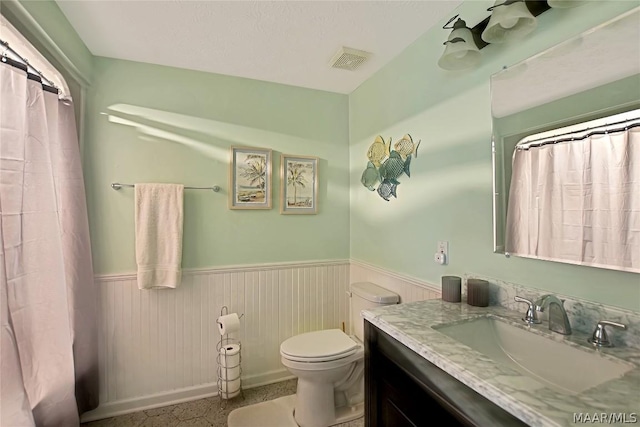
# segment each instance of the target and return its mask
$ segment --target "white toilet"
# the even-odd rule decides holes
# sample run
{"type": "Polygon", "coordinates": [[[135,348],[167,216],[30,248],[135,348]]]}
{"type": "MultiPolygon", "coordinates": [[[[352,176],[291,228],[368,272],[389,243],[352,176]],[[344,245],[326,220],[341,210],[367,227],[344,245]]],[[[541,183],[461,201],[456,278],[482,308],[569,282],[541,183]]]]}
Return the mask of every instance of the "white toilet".
{"type": "Polygon", "coordinates": [[[370,282],[352,283],[350,298],[351,321],[353,334],[349,336],[339,329],[324,330],[300,334],[285,340],[280,347],[281,361],[290,372],[298,378],[294,415],[296,423],[301,427],[326,427],[361,417],[364,412],[364,321],[360,314],[362,310],[392,304],[397,304],[400,300],[398,295],[370,282]]]}

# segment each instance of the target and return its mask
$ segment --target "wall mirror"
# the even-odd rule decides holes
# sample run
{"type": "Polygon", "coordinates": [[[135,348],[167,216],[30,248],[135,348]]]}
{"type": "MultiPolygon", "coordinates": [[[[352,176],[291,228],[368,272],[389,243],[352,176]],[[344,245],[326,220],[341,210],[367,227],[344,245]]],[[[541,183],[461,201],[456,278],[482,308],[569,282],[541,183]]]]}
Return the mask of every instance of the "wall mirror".
{"type": "MultiPolygon", "coordinates": [[[[520,256],[621,270],[640,272],[639,268],[627,268],[605,263],[577,261],[570,256],[565,259],[561,256],[547,257],[542,256],[517,254],[512,251],[513,231],[524,225],[515,223],[511,214],[508,225],[509,202],[516,146],[524,138],[545,132],[549,135],[561,135],[560,129],[571,125],[576,129],[597,118],[606,122],[608,118],[640,108],[640,8],[635,8],[582,34],[501,71],[491,76],[491,87],[493,171],[493,191],[494,252],[520,256]]],[[[542,204],[536,207],[540,216],[547,214],[542,204]]],[[[539,244],[548,244],[541,235],[539,244]]],[[[541,167],[540,174],[549,172],[541,167]]],[[[639,222],[635,225],[640,227],[640,218],[633,218],[639,222]]]]}

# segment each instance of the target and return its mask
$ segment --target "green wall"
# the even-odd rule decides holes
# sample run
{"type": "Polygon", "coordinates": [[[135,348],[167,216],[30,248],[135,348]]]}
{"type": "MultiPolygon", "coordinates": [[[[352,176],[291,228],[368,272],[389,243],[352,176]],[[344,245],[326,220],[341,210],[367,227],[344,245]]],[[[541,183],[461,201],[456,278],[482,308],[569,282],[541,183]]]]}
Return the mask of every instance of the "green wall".
{"type": "Polygon", "coordinates": [[[192,186],[221,185],[222,192],[185,190],[184,212],[183,268],[201,268],[214,266],[327,259],[349,258],[348,96],[253,80],[105,58],[95,58],[94,82],[90,90],[87,111],[87,138],[85,150],[85,172],[95,273],[100,274],[135,271],[133,190],[125,188],[119,191],[111,189],[110,182],[174,182],[192,186]],[[269,210],[228,210],[229,150],[230,146],[252,146],[273,149],[273,208],[269,210]],[[284,154],[319,156],[319,212],[315,215],[280,215],[279,210],[279,177],[280,155],[284,154]]]}
{"type": "MultiPolygon", "coordinates": [[[[448,33],[437,25],[349,96],[185,70],[93,57],[53,1],[1,1],[0,11],[36,44],[44,42],[32,23],[39,25],[87,80],[93,81],[87,104],[85,169],[95,272],[101,274],[135,271],[133,231],[133,191],[127,188],[117,192],[108,187],[111,182],[165,181],[195,185],[222,185],[223,193],[187,191],[185,197],[184,268],[223,265],[352,257],[438,284],[443,274],[479,274],[632,309],[640,310],[640,282],[635,274],[504,256],[492,253],[492,178],[490,145],[491,129],[489,77],[494,73],[639,5],[638,1],[589,2],[575,9],[549,11],[540,16],[537,30],[521,42],[503,46],[490,45],[482,50],[483,63],[472,71],[446,72],[436,66],[448,33]],[[232,211],[227,208],[228,150],[232,144],[268,147],[274,150],[274,209],[267,211],[232,211]],[[377,134],[396,140],[406,133],[423,141],[411,165],[411,178],[402,177],[397,199],[386,202],[360,185],[360,176],[367,162],[366,151],[377,134]],[[278,211],[279,153],[320,156],[320,210],[317,216],[283,216],[278,211]],[[443,267],[432,261],[438,239],[450,241],[450,263],[443,267]]],[[[474,17],[486,17],[485,2],[466,1],[456,11],[472,25],[474,17]]]]}
{"type": "MultiPolygon", "coordinates": [[[[490,111],[490,76],[504,67],[514,64],[639,5],[636,1],[611,1],[607,2],[589,2],[575,9],[550,10],[539,16],[539,27],[524,40],[506,45],[491,45],[482,49],[482,64],[470,71],[447,72],[436,67],[449,31],[441,29],[446,20],[426,33],[389,64],[349,95],[351,236],[350,251],[352,259],[360,260],[438,284],[442,275],[477,274],[549,291],[636,310],[640,310],[640,280],[637,274],[513,257],[493,253],[491,136],[492,122],[490,111]],[[411,177],[401,176],[396,198],[388,202],[361,186],[360,177],[367,163],[366,151],[377,135],[397,140],[407,133],[421,142],[417,156],[411,161],[411,177]],[[433,258],[439,240],[449,241],[449,265],[442,266],[434,263],[433,258]]],[[[466,1],[452,15],[460,13],[460,17],[481,16],[485,2],[466,1]]]]}

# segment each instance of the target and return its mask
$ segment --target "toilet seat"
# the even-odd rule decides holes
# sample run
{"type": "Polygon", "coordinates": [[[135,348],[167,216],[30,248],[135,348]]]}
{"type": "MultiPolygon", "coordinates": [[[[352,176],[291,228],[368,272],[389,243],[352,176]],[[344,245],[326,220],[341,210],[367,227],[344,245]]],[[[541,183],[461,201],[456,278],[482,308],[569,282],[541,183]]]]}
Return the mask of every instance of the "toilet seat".
{"type": "Polygon", "coordinates": [[[280,349],[281,356],[287,360],[310,363],[315,362],[326,362],[345,358],[356,353],[360,347],[360,345],[340,329],[330,329],[300,334],[292,337],[286,340],[281,344],[280,349]]]}
{"type": "Polygon", "coordinates": [[[347,356],[341,358],[328,361],[297,361],[288,359],[286,356],[282,355],[281,360],[282,364],[289,369],[293,368],[302,371],[325,371],[335,369],[356,362],[356,363],[364,360],[364,347],[358,347],[355,352],[347,356]]]}

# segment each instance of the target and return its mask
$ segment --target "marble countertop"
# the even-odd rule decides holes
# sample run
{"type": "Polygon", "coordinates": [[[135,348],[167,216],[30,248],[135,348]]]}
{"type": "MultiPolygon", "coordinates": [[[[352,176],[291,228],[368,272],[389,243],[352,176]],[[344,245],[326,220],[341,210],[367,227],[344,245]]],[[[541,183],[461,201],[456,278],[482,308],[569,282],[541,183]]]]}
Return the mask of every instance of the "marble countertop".
{"type": "Polygon", "coordinates": [[[588,335],[576,331],[567,336],[549,331],[546,322],[529,328],[521,319],[524,313],[512,311],[500,306],[474,307],[463,303],[451,303],[436,299],[387,306],[363,311],[362,316],[368,321],[458,380],[531,426],[569,426],[592,422],[594,417],[612,417],[619,422],[602,422],[609,425],[627,425],[631,422],[640,423],[640,349],[629,347],[595,349],[587,341],[588,335]],[[489,358],[432,328],[439,325],[457,323],[488,315],[496,317],[510,324],[556,341],[560,341],[584,351],[595,352],[604,358],[617,358],[633,365],[633,369],[620,378],[609,381],[575,395],[567,394],[542,386],[531,387],[532,380],[511,368],[500,365],[489,358]],[[574,413],[581,414],[583,422],[574,422],[574,413]]]}

